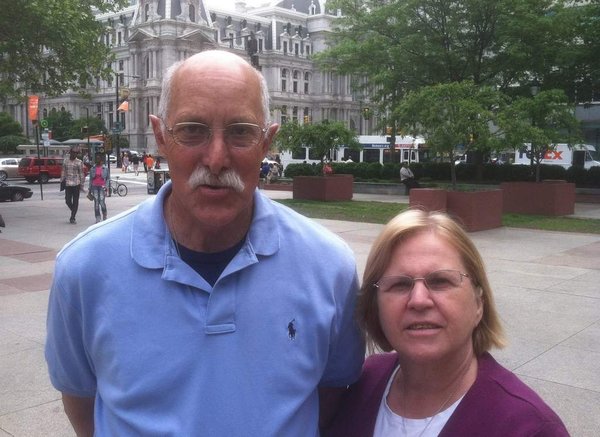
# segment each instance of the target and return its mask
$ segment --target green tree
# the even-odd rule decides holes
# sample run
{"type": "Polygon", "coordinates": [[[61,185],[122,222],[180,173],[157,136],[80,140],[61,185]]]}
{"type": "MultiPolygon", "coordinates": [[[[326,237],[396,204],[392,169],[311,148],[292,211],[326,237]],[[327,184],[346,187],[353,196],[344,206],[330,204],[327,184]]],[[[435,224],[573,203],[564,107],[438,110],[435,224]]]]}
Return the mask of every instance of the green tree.
{"type": "Polygon", "coordinates": [[[356,150],[360,149],[360,145],[353,130],[348,129],[342,122],[332,122],[324,121],[320,123],[300,125],[296,121],[283,124],[280,128],[274,142],[276,147],[281,151],[289,150],[293,152],[299,151],[304,147],[308,147],[312,148],[317,156],[322,157],[329,155],[332,149],[336,149],[341,146],[345,146],[356,150]]]}
{"type": "Polygon", "coordinates": [[[106,30],[103,24],[96,19],[94,12],[105,12],[119,9],[128,4],[127,0],[14,0],[7,2],[0,16],[0,98],[15,97],[19,98],[29,94],[43,93],[49,95],[59,95],[71,88],[82,92],[87,85],[92,85],[98,76],[108,78],[111,73],[109,65],[111,58],[110,48],[104,44],[102,37],[106,30]]]}
{"type": "Polygon", "coordinates": [[[505,98],[498,92],[489,87],[480,87],[469,81],[458,83],[441,84],[424,87],[417,91],[410,92],[398,107],[395,114],[403,125],[410,129],[412,135],[422,135],[433,152],[450,158],[452,186],[456,187],[456,176],[455,159],[456,149],[460,146],[483,153],[488,152],[495,148],[498,144],[497,135],[493,133],[490,127],[495,121],[497,112],[505,103],[505,98]]]}
{"type": "Polygon", "coordinates": [[[86,117],[72,121],[72,126],[69,132],[69,138],[85,138],[88,136],[98,135],[106,131],[106,128],[103,120],[99,118],[95,117],[86,117]]]}
{"type": "Polygon", "coordinates": [[[0,112],[0,154],[12,154],[17,152],[17,146],[20,144],[27,144],[28,142],[24,136],[22,126],[17,122],[6,112],[0,112]]]}
{"type": "MultiPolygon", "coordinates": [[[[596,45],[583,46],[580,38],[586,34],[588,40],[598,42],[598,16],[587,11],[587,19],[578,22],[585,10],[577,7],[565,7],[564,0],[456,0],[452,1],[426,0],[329,0],[328,9],[340,9],[343,15],[337,21],[331,36],[330,48],[315,57],[324,69],[355,76],[356,87],[367,87],[372,91],[372,99],[384,110],[391,111],[407,92],[433,84],[471,81],[478,85],[490,85],[513,96],[527,94],[531,78],[536,77],[549,89],[554,88],[565,89],[572,88],[575,76],[573,65],[579,66],[579,73],[594,71],[580,60],[585,55],[597,61],[596,45]]],[[[581,5],[583,1],[573,1],[568,6],[581,5]]]]}
{"type": "MultiPolygon", "coordinates": [[[[65,111],[58,111],[52,110],[46,118],[48,122],[48,127],[52,132],[52,138],[60,142],[73,138],[71,134],[74,130],[74,123],[71,112],[65,111]]],[[[77,138],[82,137],[80,132],[74,137],[77,138]]]]}
{"type": "Polygon", "coordinates": [[[0,112],[0,137],[10,135],[23,136],[23,129],[20,123],[14,120],[8,113],[4,112],[0,112]]]}
{"type": "Polygon", "coordinates": [[[552,144],[563,142],[571,144],[580,141],[579,134],[580,122],[574,117],[574,108],[567,104],[567,98],[564,92],[558,90],[542,91],[533,97],[519,97],[499,113],[497,120],[506,145],[514,149],[526,149],[526,143],[530,144],[526,152],[531,161],[532,170],[535,174],[535,181],[540,182],[540,163],[547,151],[552,149],[552,144]]]}

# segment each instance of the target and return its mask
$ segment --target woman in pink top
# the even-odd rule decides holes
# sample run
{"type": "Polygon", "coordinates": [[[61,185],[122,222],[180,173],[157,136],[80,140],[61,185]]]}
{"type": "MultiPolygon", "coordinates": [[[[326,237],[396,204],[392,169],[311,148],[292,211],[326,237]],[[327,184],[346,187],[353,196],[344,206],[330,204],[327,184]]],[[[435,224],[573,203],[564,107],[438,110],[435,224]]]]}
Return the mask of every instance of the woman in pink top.
{"type": "Polygon", "coordinates": [[[102,220],[106,220],[107,216],[107,209],[105,201],[105,192],[109,177],[109,169],[103,162],[101,155],[96,155],[96,163],[92,168],[89,175],[89,192],[94,196],[94,208],[96,220],[96,224],[101,221],[100,210],[102,211],[102,220]]]}

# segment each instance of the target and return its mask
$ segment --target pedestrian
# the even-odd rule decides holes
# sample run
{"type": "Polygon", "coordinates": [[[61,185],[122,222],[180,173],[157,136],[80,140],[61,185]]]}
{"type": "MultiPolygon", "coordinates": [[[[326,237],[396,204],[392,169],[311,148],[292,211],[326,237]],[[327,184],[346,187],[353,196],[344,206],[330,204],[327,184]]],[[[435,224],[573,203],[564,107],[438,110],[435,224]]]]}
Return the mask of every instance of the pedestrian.
{"type": "Polygon", "coordinates": [[[148,172],[147,161],[147,156],[145,152],[142,156],[141,160],[144,168],[144,172],[146,173],[148,172]]]}
{"type": "Polygon", "coordinates": [[[154,168],[157,169],[161,169],[161,162],[159,157],[158,156],[155,160],[154,164],[154,168]]]}
{"type": "Polygon", "coordinates": [[[323,167],[323,175],[325,176],[329,176],[333,174],[334,172],[333,168],[330,163],[331,162],[325,161],[323,167]]]}
{"type": "Polygon", "coordinates": [[[93,196],[94,202],[94,208],[96,223],[107,219],[107,209],[105,201],[106,190],[109,184],[109,169],[103,162],[102,155],[98,154],[96,156],[96,162],[90,171],[89,192],[93,196]]]}
{"type": "Polygon", "coordinates": [[[417,188],[420,186],[418,182],[415,178],[414,174],[410,168],[408,162],[404,161],[401,165],[400,172],[400,177],[401,183],[405,184],[405,193],[407,196],[412,188],[417,188]]]}
{"type": "Polygon", "coordinates": [[[76,224],[76,216],[78,209],[80,193],[82,187],[85,179],[83,163],[78,157],[78,150],[74,147],[69,150],[69,159],[64,159],[61,175],[61,186],[64,186],[66,204],[70,210],[70,217],[69,222],[72,224],[76,224]]]}
{"type": "Polygon", "coordinates": [[[129,156],[128,152],[123,154],[122,163],[122,172],[127,173],[130,161],[129,160],[129,156]]]}
{"type": "Polygon", "coordinates": [[[568,432],[560,419],[538,395],[515,375],[496,361],[488,351],[493,348],[502,348],[506,342],[481,255],[464,230],[445,213],[416,210],[402,212],[386,225],[374,243],[368,256],[356,315],[372,349],[389,352],[371,355],[366,361],[361,379],[350,388],[331,429],[324,433],[327,437],[416,436],[569,436],[568,432]]]}
{"type": "Polygon", "coordinates": [[[135,176],[138,176],[139,172],[139,165],[140,159],[138,154],[133,154],[131,158],[131,162],[133,167],[133,170],[135,174],[135,176]]]}
{"type": "Polygon", "coordinates": [[[100,435],[313,436],[319,436],[319,423],[326,424],[346,386],[357,379],[364,359],[364,346],[353,318],[357,287],[356,265],[348,244],[313,221],[264,196],[258,187],[260,163],[267,153],[279,126],[270,122],[268,90],[263,76],[241,57],[223,50],[204,51],[172,66],[165,72],[157,115],[150,118],[159,153],[168,161],[171,179],[162,186],[157,195],[124,214],[81,235],[59,253],[50,297],[46,354],[52,383],[62,394],[65,410],[79,435],[100,435]],[[97,248],[102,247],[101,263],[97,248]]]}
{"type": "Polygon", "coordinates": [[[154,160],[151,154],[148,154],[145,161],[147,169],[149,170],[153,169],[154,165],[154,160]]]}

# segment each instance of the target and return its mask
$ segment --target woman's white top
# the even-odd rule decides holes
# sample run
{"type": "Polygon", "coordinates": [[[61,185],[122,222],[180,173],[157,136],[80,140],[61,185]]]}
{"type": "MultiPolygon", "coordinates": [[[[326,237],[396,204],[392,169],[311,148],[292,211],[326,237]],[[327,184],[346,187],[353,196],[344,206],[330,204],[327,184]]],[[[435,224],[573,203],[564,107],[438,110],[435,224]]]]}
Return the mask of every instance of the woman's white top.
{"type": "Polygon", "coordinates": [[[410,437],[437,437],[451,416],[462,399],[462,397],[445,409],[434,416],[421,419],[413,419],[405,418],[393,412],[390,408],[387,402],[387,398],[393,380],[400,367],[398,366],[394,371],[388,381],[388,383],[380,404],[374,431],[373,437],[397,437],[401,436],[410,437]]]}

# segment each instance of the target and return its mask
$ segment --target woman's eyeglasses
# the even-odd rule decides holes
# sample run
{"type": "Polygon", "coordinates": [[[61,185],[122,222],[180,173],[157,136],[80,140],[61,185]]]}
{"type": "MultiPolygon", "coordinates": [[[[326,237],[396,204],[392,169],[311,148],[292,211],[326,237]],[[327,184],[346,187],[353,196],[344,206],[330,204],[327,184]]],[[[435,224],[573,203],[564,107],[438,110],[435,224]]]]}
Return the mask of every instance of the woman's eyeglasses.
{"type": "Polygon", "coordinates": [[[389,292],[401,294],[408,294],[413,290],[416,281],[422,280],[430,292],[442,292],[451,291],[459,288],[462,283],[463,277],[470,278],[469,275],[456,270],[439,270],[430,273],[422,277],[412,277],[407,275],[387,276],[381,278],[372,285],[384,293],[389,292]]]}

